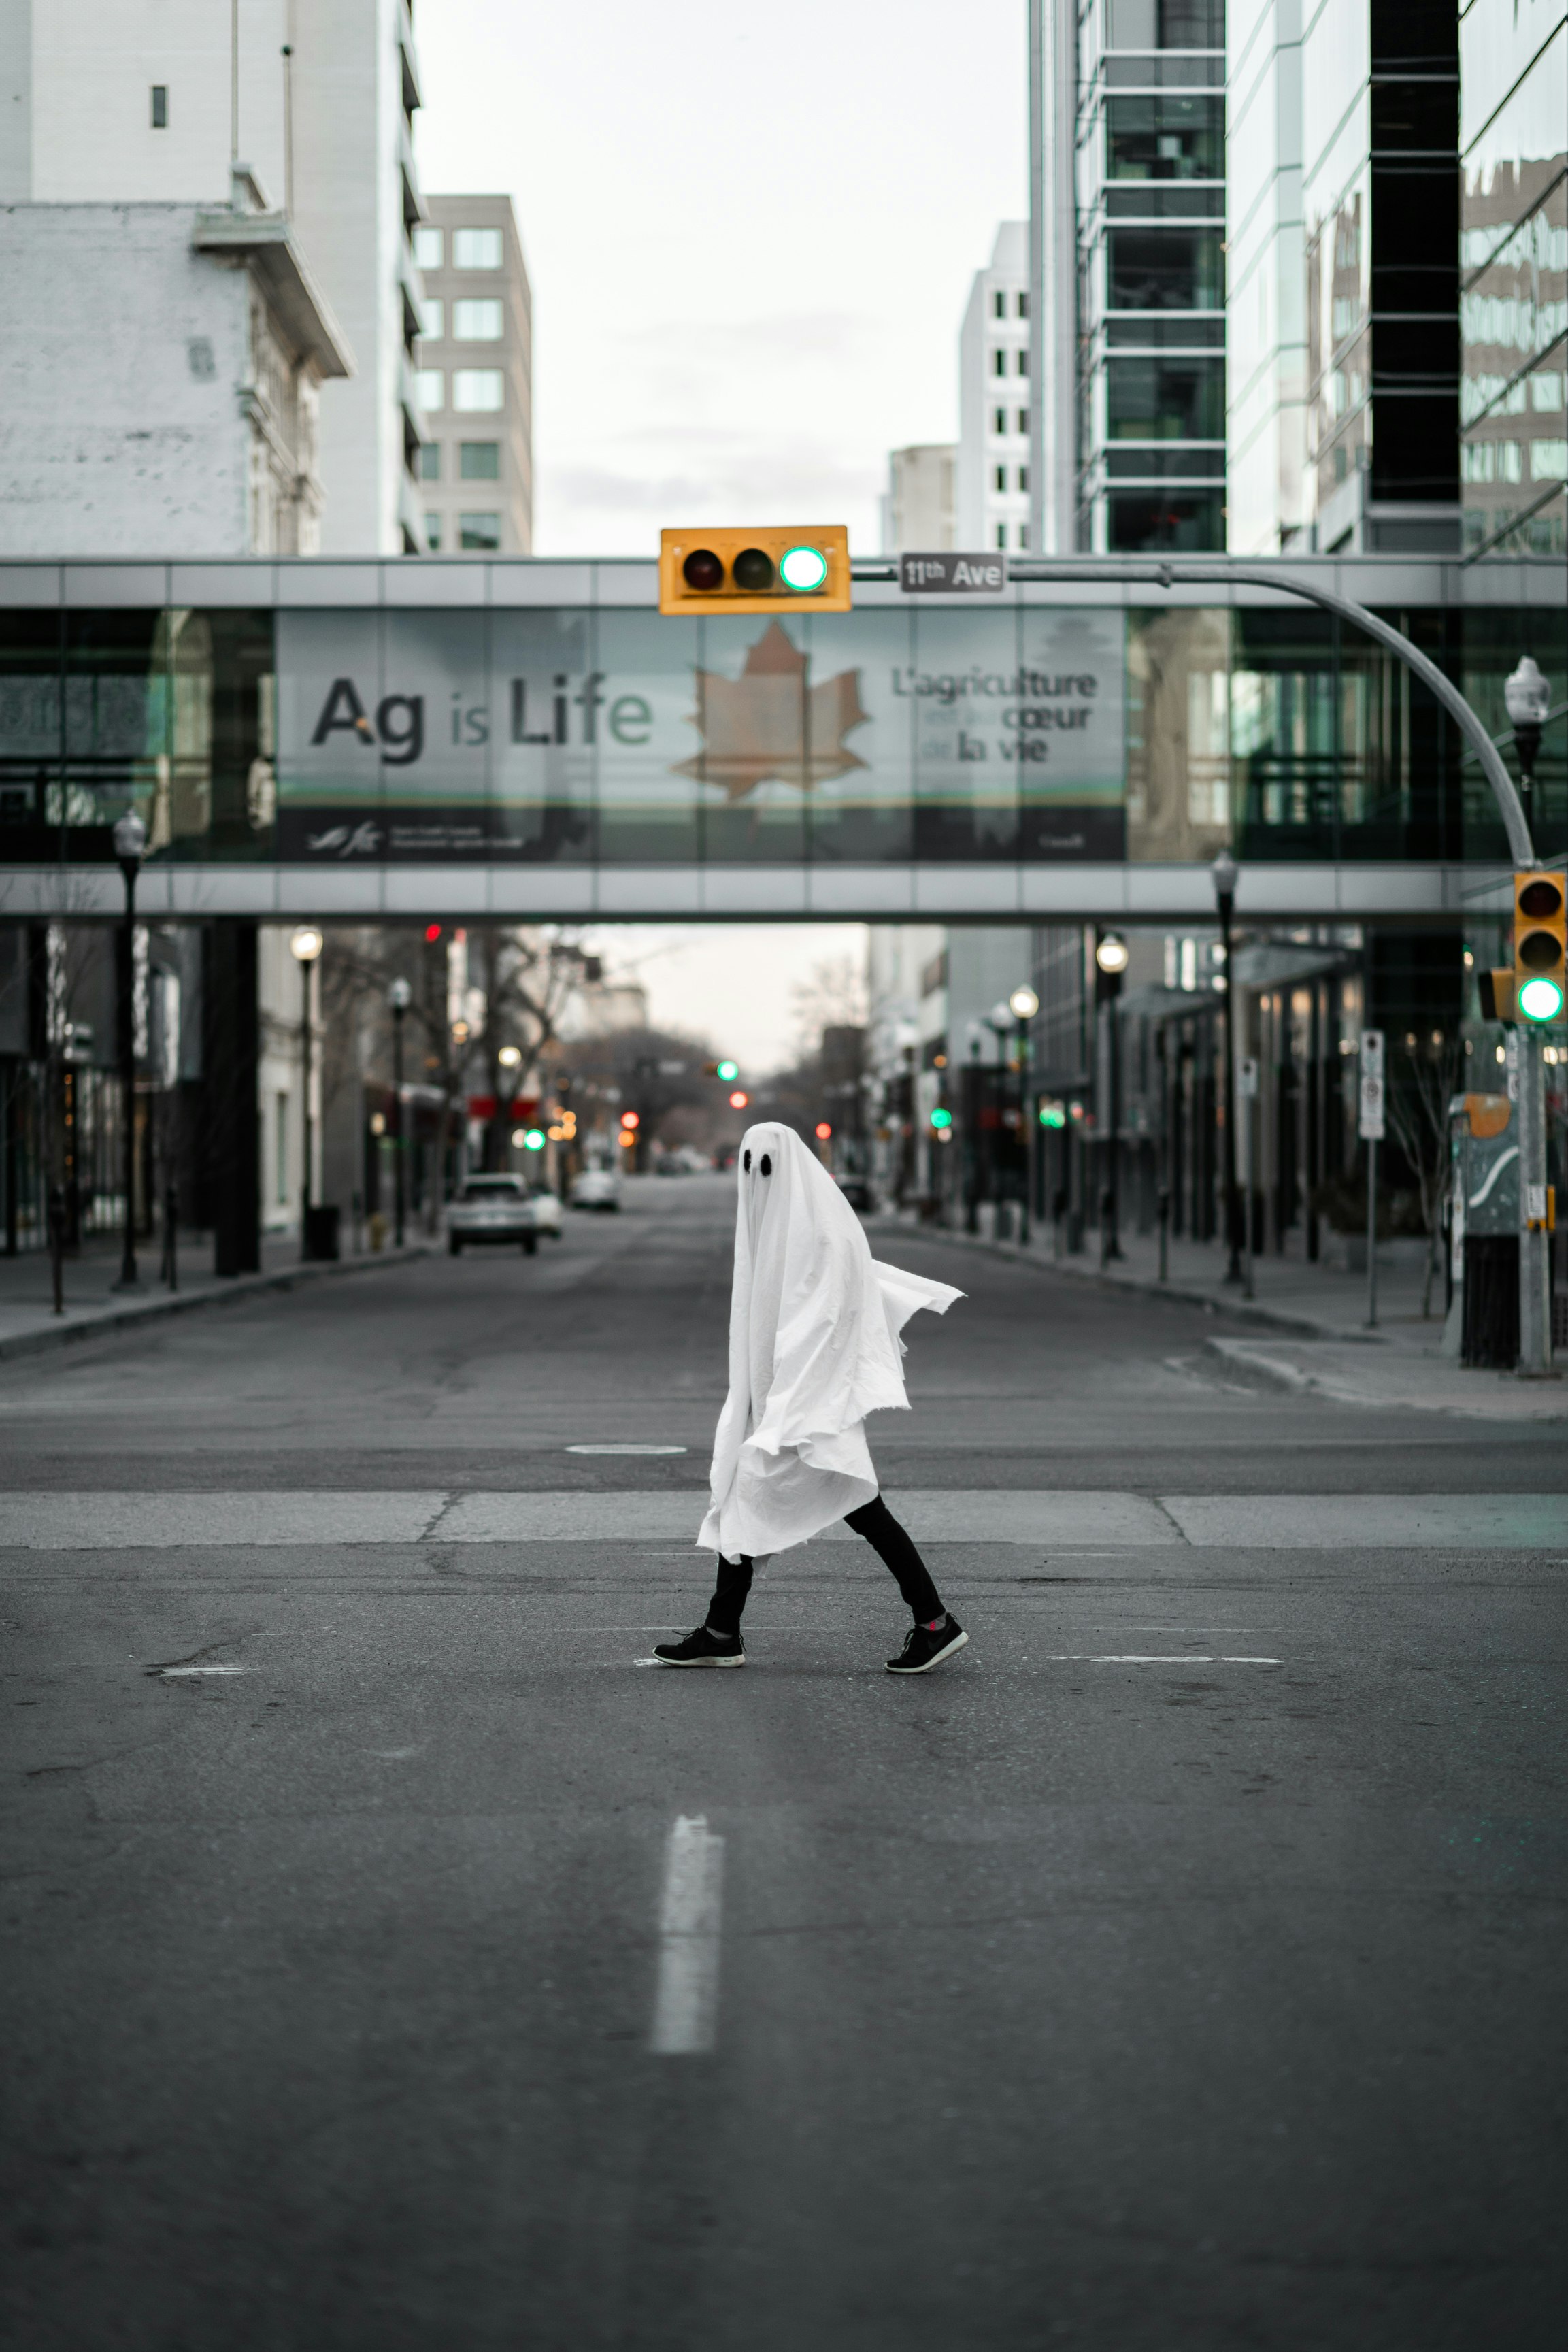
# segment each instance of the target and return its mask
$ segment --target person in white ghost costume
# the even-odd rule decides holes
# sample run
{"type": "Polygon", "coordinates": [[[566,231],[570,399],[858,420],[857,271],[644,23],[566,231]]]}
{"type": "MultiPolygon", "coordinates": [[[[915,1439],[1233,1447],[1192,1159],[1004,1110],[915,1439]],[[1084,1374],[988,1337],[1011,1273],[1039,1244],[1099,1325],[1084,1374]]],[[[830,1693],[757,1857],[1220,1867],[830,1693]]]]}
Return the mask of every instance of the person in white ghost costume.
{"type": "Polygon", "coordinates": [[[925,1672],[966,1644],[968,1637],[944,1606],[915,1544],[882,1500],[865,1435],[865,1416],[874,1410],[906,1407],[901,1328],[922,1307],[944,1314],[961,1291],[874,1261],[859,1220],[821,1162],[789,1129],[765,1122],[747,1129],[737,1161],[738,1192],[729,1336],[729,1388],[716,1430],[710,1477],[711,1504],[696,1541],[718,1553],[716,1588],[705,1622],[682,1641],[656,1645],[655,1656],[667,1665],[744,1665],[740,1621],[756,1559],[798,1546],[841,1518],[872,1543],[897,1580],[915,1621],[900,1656],[885,1662],[893,1673],[925,1672]]]}

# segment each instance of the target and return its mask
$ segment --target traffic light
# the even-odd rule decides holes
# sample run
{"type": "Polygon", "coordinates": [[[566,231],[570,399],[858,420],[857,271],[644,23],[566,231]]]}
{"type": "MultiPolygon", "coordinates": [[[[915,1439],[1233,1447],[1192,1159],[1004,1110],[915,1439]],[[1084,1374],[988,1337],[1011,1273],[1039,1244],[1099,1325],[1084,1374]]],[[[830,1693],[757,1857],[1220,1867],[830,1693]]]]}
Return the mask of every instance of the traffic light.
{"type": "Polygon", "coordinates": [[[1097,1003],[1110,1002],[1119,996],[1130,959],[1128,948],[1124,938],[1119,933],[1105,931],[1097,936],[1094,952],[1096,968],[1095,985],[1095,1000],[1097,1003]]]}
{"type": "Polygon", "coordinates": [[[738,1078],[738,1065],[731,1059],[707,1060],[703,1066],[705,1075],[731,1084],[738,1078]]]}
{"type": "Polygon", "coordinates": [[[950,1129],[953,1123],[953,1116],[951,1110],[942,1106],[937,1106],[930,1112],[930,1125],[935,1131],[941,1133],[950,1129]]]}
{"type": "Polygon", "coordinates": [[[1039,1104],[1037,1116],[1040,1126],[1055,1130],[1064,1129],[1067,1124],[1067,1109],[1061,1100],[1053,1098],[1042,1098],[1039,1104]]]}
{"type": "Polygon", "coordinates": [[[1568,950],[1568,908],[1563,874],[1532,868],[1514,873],[1513,985],[1519,1017],[1539,1025],[1558,1018],[1564,1004],[1565,953],[1568,950]]]}
{"type": "Polygon", "coordinates": [[[852,587],[846,526],[667,530],[661,531],[660,611],[665,614],[686,614],[712,610],[738,614],[776,613],[790,604],[830,613],[852,610],[852,587]]]}

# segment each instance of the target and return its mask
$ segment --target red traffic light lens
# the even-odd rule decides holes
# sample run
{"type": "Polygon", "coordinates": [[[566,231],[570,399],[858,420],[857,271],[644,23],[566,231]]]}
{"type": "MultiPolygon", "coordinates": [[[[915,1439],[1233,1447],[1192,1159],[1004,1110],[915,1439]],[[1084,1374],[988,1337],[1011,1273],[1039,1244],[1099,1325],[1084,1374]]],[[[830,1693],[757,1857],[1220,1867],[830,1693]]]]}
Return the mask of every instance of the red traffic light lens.
{"type": "Polygon", "coordinates": [[[710,550],[697,549],[687,555],[683,565],[683,576],[688,587],[695,590],[707,592],[717,590],[724,583],[725,568],[719,557],[710,550]]]}
{"type": "Polygon", "coordinates": [[[1527,883],[1518,890],[1517,911],[1526,918],[1550,920],[1563,914],[1564,899],[1563,886],[1555,880],[1544,877],[1527,883]]]}
{"type": "Polygon", "coordinates": [[[776,568],[770,556],[761,549],[747,548],[735,557],[732,569],[734,583],[737,588],[751,593],[760,593],[769,592],[776,584],[776,568]]]}
{"type": "Polygon", "coordinates": [[[640,1125],[640,1115],[634,1111],[625,1111],[621,1116],[621,1127],[629,1132],[636,1129],[640,1125]]]}
{"type": "Polygon", "coordinates": [[[424,938],[427,944],[432,944],[440,940],[442,933],[442,927],[438,924],[430,924],[425,927],[424,938]]]}

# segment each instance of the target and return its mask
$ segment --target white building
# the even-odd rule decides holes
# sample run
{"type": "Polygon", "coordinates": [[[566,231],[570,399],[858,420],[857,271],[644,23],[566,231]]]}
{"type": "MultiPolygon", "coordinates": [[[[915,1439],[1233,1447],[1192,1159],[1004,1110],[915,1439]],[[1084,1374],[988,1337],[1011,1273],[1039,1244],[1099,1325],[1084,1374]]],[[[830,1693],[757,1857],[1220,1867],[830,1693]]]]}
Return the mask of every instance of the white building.
{"type": "Polygon", "coordinates": [[[956,473],[956,544],[964,550],[1020,551],[1030,546],[1030,340],[1028,223],[1009,221],[999,226],[989,265],[974,278],[960,335],[959,437],[956,473]]]}
{"type": "Polygon", "coordinates": [[[0,201],[8,206],[1,254],[0,544],[15,551],[164,555],[290,551],[384,555],[422,547],[421,506],[411,467],[422,437],[410,356],[419,312],[408,230],[421,214],[409,132],[420,92],[407,0],[250,0],[234,11],[200,0],[5,0],[0,18],[0,201]]]}
{"type": "Polygon", "coordinates": [[[915,445],[889,453],[889,488],[881,500],[882,552],[951,551],[956,545],[956,448],[954,444],[915,445]]]}
{"type": "Polygon", "coordinates": [[[424,532],[430,551],[528,554],[532,550],[531,295],[511,199],[504,194],[440,194],[429,198],[429,220],[413,232],[413,248],[423,288],[416,387],[428,434],[420,456],[424,532]]]}

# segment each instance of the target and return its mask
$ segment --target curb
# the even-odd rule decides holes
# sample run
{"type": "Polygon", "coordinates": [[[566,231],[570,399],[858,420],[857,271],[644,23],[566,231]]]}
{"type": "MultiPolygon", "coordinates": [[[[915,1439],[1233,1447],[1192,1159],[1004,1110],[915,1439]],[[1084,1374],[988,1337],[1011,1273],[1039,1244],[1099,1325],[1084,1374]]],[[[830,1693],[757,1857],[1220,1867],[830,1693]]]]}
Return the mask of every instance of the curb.
{"type": "Polygon", "coordinates": [[[231,1277],[223,1288],[170,1295],[114,1308],[78,1323],[66,1320],[0,1340],[0,1360],[7,1360],[119,1332],[145,1323],[214,1306],[225,1306],[240,1299],[378,1270],[433,1255],[433,1244],[425,1243],[344,1262],[304,1263],[287,1269],[231,1277]]]}
{"type": "Polygon", "coordinates": [[[1379,1347],[1386,1344],[1382,1336],[1304,1318],[1239,1299],[1214,1297],[1213,1293],[1140,1276],[1108,1275],[1092,1265],[1075,1265],[1066,1258],[1041,1259],[1014,1244],[995,1242],[945,1227],[922,1227],[896,1218],[891,1221],[894,1229],[923,1234],[967,1249],[980,1251],[1039,1274],[1059,1276],[1113,1293],[1143,1296],[1190,1306],[1210,1315],[1224,1314],[1228,1318],[1294,1337],[1379,1347]]]}

